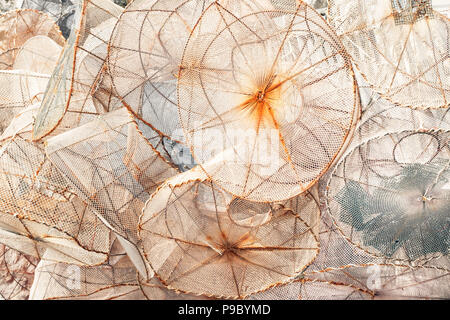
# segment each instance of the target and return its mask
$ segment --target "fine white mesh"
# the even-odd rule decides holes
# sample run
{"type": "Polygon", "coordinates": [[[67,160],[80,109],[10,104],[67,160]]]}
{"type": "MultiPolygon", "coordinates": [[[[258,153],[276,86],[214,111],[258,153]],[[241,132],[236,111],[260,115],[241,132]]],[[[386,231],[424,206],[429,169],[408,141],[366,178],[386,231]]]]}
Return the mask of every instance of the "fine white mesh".
{"type": "Polygon", "coordinates": [[[252,206],[263,215],[265,203],[251,203],[243,199],[237,205],[230,195],[222,192],[197,168],[183,173],[169,180],[153,194],[144,209],[139,228],[145,257],[161,282],[170,288],[190,293],[226,298],[242,298],[288,280],[298,274],[313,261],[319,250],[317,236],[315,232],[319,210],[317,203],[311,195],[299,196],[291,202],[297,207],[272,206],[270,217],[259,223],[236,223],[231,219],[230,206],[235,213],[243,206],[252,206]],[[304,219],[316,224],[312,228],[304,219]]]}
{"type": "Polygon", "coordinates": [[[285,200],[303,192],[313,185],[332,163],[341,150],[353,127],[359,111],[359,102],[350,59],[334,33],[319,14],[304,3],[300,3],[291,11],[278,11],[272,10],[258,11],[240,18],[219,3],[215,3],[206,9],[190,36],[184,52],[178,79],[178,103],[180,119],[187,142],[190,146],[195,159],[215,183],[234,195],[257,201],[270,201],[285,200]]]}
{"type": "Polygon", "coordinates": [[[41,108],[37,116],[33,131],[33,139],[38,140],[50,134],[56,129],[61,132],[93,120],[95,116],[116,109],[117,101],[114,97],[106,70],[105,61],[108,41],[114,25],[123,9],[109,1],[96,0],[94,1],[80,1],[75,16],[75,27],[67,41],[51,79],[47,93],[44,97],[41,108]]]}
{"type": "Polygon", "coordinates": [[[419,108],[427,108],[448,107],[450,99],[450,75],[448,71],[450,61],[448,52],[450,23],[449,18],[432,10],[432,0],[329,0],[329,21],[336,31],[358,68],[375,90],[394,103],[404,106],[419,108]]]}

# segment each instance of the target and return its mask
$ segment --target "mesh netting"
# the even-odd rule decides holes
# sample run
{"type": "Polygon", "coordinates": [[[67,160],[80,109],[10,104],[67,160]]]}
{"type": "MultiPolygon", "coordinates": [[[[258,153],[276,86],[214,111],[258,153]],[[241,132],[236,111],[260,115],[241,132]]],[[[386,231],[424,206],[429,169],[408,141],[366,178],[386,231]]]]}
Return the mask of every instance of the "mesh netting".
{"type": "Polygon", "coordinates": [[[106,67],[105,61],[107,53],[107,44],[114,25],[123,9],[108,0],[96,0],[94,1],[81,1],[77,9],[75,20],[76,26],[69,37],[50,81],[47,93],[44,97],[41,108],[37,116],[33,131],[33,139],[38,140],[48,135],[58,128],[60,132],[73,128],[93,120],[95,116],[118,108],[118,101],[114,97],[106,67]]]}
{"type": "Polygon", "coordinates": [[[339,269],[315,273],[305,276],[314,281],[337,282],[339,281],[370,295],[372,299],[421,299],[425,298],[430,299],[448,299],[450,296],[450,273],[448,269],[429,266],[412,267],[403,265],[371,264],[369,265],[359,265],[349,266],[339,269]]]}
{"type": "Polygon", "coordinates": [[[29,106],[25,108],[16,115],[10,122],[7,128],[3,132],[0,136],[0,145],[9,140],[14,138],[14,137],[18,136],[25,140],[30,141],[31,139],[31,135],[33,120],[41,104],[37,103],[29,106]]]}
{"type": "Polygon", "coordinates": [[[276,201],[290,198],[308,189],[332,163],[344,144],[355,121],[359,106],[352,69],[349,59],[334,33],[314,10],[302,2],[292,11],[265,11],[247,15],[239,19],[219,3],[214,3],[203,14],[189,38],[180,68],[178,83],[178,97],[180,121],[196,162],[200,164],[215,183],[231,193],[251,200],[264,201],[276,201]]]}
{"type": "Polygon", "coordinates": [[[49,79],[59,55],[64,39],[57,33],[58,29],[51,19],[45,15],[36,11],[28,10],[19,10],[0,16],[0,34],[2,39],[0,45],[0,134],[4,131],[15,115],[31,104],[39,103],[42,99],[49,79]]]}
{"type": "Polygon", "coordinates": [[[448,52],[450,21],[446,16],[432,10],[431,5],[431,0],[334,0],[330,0],[329,5],[329,17],[331,25],[335,27],[337,33],[358,67],[375,90],[391,101],[400,105],[418,108],[448,107],[450,98],[450,75],[448,71],[450,61],[448,52]]]}
{"type": "Polygon", "coordinates": [[[146,299],[153,300],[194,299],[201,299],[202,297],[178,293],[168,289],[161,284],[156,278],[152,278],[149,282],[144,282],[139,276],[133,264],[120,244],[117,240],[113,240],[113,244],[109,252],[108,261],[101,265],[89,267],[85,266],[81,267],[69,264],[61,263],[56,263],[45,260],[41,260],[36,269],[35,281],[30,296],[31,299],[42,299],[75,300],[79,299],[104,300],[142,300],[146,299]]]}
{"type": "Polygon", "coordinates": [[[0,300],[19,300],[28,299],[29,291],[33,282],[35,268],[38,262],[34,257],[25,255],[17,251],[0,244],[0,276],[2,280],[0,283],[0,300]]]}
{"type": "Polygon", "coordinates": [[[102,262],[105,258],[108,243],[107,239],[108,231],[87,206],[77,198],[69,188],[67,182],[49,161],[46,157],[42,146],[25,140],[18,136],[6,142],[0,150],[0,221],[2,237],[0,241],[8,246],[37,257],[41,257],[45,252],[50,259],[80,264],[94,264],[102,262]]]}
{"type": "Polygon", "coordinates": [[[319,211],[314,198],[309,194],[300,196],[291,203],[297,204],[293,209],[281,206],[272,210],[271,217],[257,223],[235,223],[230,217],[251,204],[258,214],[264,214],[266,204],[260,203],[250,203],[242,199],[238,204],[206,179],[205,175],[197,168],[170,179],[154,193],[144,209],[139,228],[146,258],[161,281],[170,288],[192,293],[218,297],[241,298],[279,283],[285,282],[299,273],[312,262],[319,249],[317,238],[313,228],[306,221],[317,224],[319,211]],[[230,216],[230,206],[234,212],[230,216]]]}
{"type": "Polygon", "coordinates": [[[27,71],[17,70],[0,70],[0,134],[7,128],[14,117],[16,115],[27,107],[33,104],[38,103],[44,92],[49,79],[49,75],[35,73],[27,71]]]}
{"type": "Polygon", "coordinates": [[[158,185],[177,172],[139,133],[135,123],[131,118],[126,109],[123,108],[100,117],[96,120],[87,124],[49,139],[46,151],[51,160],[62,173],[67,177],[77,194],[95,210],[111,229],[134,245],[138,244],[137,227],[139,215],[145,202],[158,185]]]}
{"type": "Polygon", "coordinates": [[[137,223],[139,212],[150,193],[167,178],[176,174],[176,170],[163,160],[160,156],[138,133],[135,123],[128,114],[127,110],[123,108],[103,116],[92,122],[48,140],[47,153],[52,161],[67,177],[70,182],[81,197],[93,205],[116,231],[123,236],[136,241],[137,223]]]}
{"type": "Polygon", "coordinates": [[[288,284],[277,287],[250,297],[250,299],[287,300],[304,299],[308,300],[325,299],[351,300],[404,299],[448,299],[450,290],[449,278],[450,274],[448,270],[424,266],[415,268],[399,265],[374,264],[348,266],[337,269],[331,269],[309,274],[288,284]]]}
{"type": "Polygon", "coordinates": [[[450,5],[447,0],[432,0],[432,7],[436,10],[450,18],[450,5]]]}
{"type": "Polygon", "coordinates": [[[52,39],[60,46],[64,45],[64,39],[54,21],[50,17],[43,13],[35,10],[16,10],[0,15],[0,69],[11,69],[16,55],[21,46],[29,39],[35,36],[40,35],[46,36],[52,39]]]}
{"type": "Polygon", "coordinates": [[[344,283],[340,283],[332,281],[326,281],[314,280],[302,278],[293,281],[285,285],[282,285],[274,288],[254,295],[248,298],[251,300],[368,300],[373,297],[370,293],[355,286],[344,283]]]}
{"type": "Polygon", "coordinates": [[[84,299],[450,299],[449,214],[450,166],[448,96],[448,18],[441,14],[449,5],[439,0],[329,0],[329,26],[325,20],[327,0],[260,0],[135,0],[124,9],[109,0],[20,0],[15,6],[34,10],[17,10],[0,17],[0,299],[84,299]]]}
{"type": "MultiPolygon", "coordinates": [[[[114,87],[126,106],[144,123],[161,134],[173,140],[184,140],[183,133],[178,122],[176,86],[179,66],[181,62],[183,50],[190,33],[196,22],[204,10],[211,4],[214,0],[196,0],[180,1],[160,0],[156,1],[138,0],[127,7],[117,23],[110,41],[110,49],[108,60],[114,87]]],[[[223,5],[241,15],[247,14],[256,8],[272,8],[270,2],[266,0],[255,3],[251,1],[222,0],[223,5]]]]}
{"type": "Polygon", "coordinates": [[[407,131],[375,138],[358,146],[349,153],[334,170],[327,186],[326,199],[328,210],[339,230],[351,242],[376,255],[391,259],[410,261],[426,259],[431,256],[448,255],[449,223],[448,218],[449,184],[449,164],[448,133],[439,131],[407,131]]]}
{"type": "Polygon", "coordinates": [[[30,295],[31,299],[111,299],[142,299],[142,294],[137,282],[137,271],[116,239],[112,243],[107,260],[103,265],[88,267],[62,263],[56,263],[48,261],[44,257],[37,266],[35,273],[35,280],[30,295]]]}
{"type": "Polygon", "coordinates": [[[61,52],[61,46],[49,37],[40,35],[41,36],[36,36],[29,39],[22,45],[15,58],[12,69],[20,69],[47,75],[52,73],[61,52]]]}
{"type": "Polygon", "coordinates": [[[21,8],[25,9],[26,8],[38,10],[44,12],[54,19],[59,27],[64,37],[67,39],[74,25],[74,16],[76,9],[76,4],[79,0],[71,1],[73,0],[21,0],[21,8]]]}
{"type": "Polygon", "coordinates": [[[379,136],[391,133],[395,133],[408,130],[439,129],[446,130],[450,130],[450,117],[449,110],[441,108],[437,109],[431,109],[423,110],[397,106],[375,94],[371,94],[364,109],[351,140],[346,150],[346,153],[350,152],[356,147],[362,143],[379,136]]]}

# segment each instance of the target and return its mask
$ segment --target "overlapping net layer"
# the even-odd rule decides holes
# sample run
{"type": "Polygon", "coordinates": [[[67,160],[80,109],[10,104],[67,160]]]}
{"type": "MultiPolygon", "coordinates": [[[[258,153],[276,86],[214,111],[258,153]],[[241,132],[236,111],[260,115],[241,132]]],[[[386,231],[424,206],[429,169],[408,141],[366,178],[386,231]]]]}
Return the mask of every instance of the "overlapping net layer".
{"type": "Polygon", "coordinates": [[[64,39],[58,27],[51,18],[42,12],[34,10],[18,10],[9,12],[8,12],[0,16],[0,69],[3,70],[12,68],[16,56],[22,45],[30,38],[40,35],[46,36],[52,39],[60,46],[64,45],[64,39]]]}
{"type": "Polygon", "coordinates": [[[418,108],[448,107],[450,99],[450,77],[449,68],[450,60],[448,51],[450,22],[449,18],[432,10],[432,0],[409,0],[405,1],[393,0],[330,0],[329,5],[329,21],[336,31],[358,68],[377,92],[393,102],[400,105],[418,108]]]}
{"type": "Polygon", "coordinates": [[[112,91],[109,77],[107,73],[105,61],[107,53],[108,41],[117,18],[124,9],[107,0],[94,0],[92,1],[80,1],[75,18],[76,26],[69,37],[50,81],[48,90],[43,100],[41,108],[37,116],[33,131],[33,140],[39,140],[51,133],[56,129],[60,132],[73,128],[93,120],[96,115],[105,113],[119,107],[112,91]]]}
{"type": "Polygon", "coordinates": [[[145,202],[153,191],[166,179],[178,173],[139,133],[136,124],[124,107],[99,117],[94,121],[82,126],[49,139],[46,151],[49,157],[55,165],[66,177],[77,194],[93,208],[106,224],[117,234],[136,246],[138,242],[137,231],[138,219],[145,202]]]}
{"type": "Polygon", "coordinates": [[[0,136],[0,146],[9,140],[19,137],[27,141],[31,141],[31,135],[33,120],[41,104],[37,103],[29,106],[25,108],[14,117],[10,122],[7,128],[3,132],[0,136]]]}
{"type": "Polygon", "coordinates": [[[83,202],[71,191],[67,182],[46,157],[42,146],[25,140],[19,136],[6,142],[0,149],[0,231],[1,235],[0,242],[25,253],[39,258],[45,253],[50,260],[82,264],[99,264],[106,258],[109,231],[83,202]]]}
{"type": "Polygon", "coordinates": [[[166,181],[151,198],[147,203],[139,226],[145,257],[161,282],[171,288],[185,292],[210,296],[232,298],[242,298],[293,278],[311,263],[319,250],[317,236],[319,209],[315,199],[309,193],[285,203],[267,205],[263,203],[252,203],[246,200],[236,199],[220,190],[209,181],[198,167],[166,181]],[[248,206],[253,206],[254,215],[263,215],[264,219],[249,221],[245,218],[248,206]]]}
{"type": "Polygon", "coordinates": [[[412,268],[408,266],[381,264],[351,265],[340,269],[332,269],[310,274],[292,282],[252,296],[251,299],[286,300],[304,299],[308,300],[325,299],[352,300],[405,299],[448,299],[450,287],[449,280],[450,274],[448,270],[430,267],[420,267],[412,268]]]}
{"type": "Polygon", "coordinates": [[[431,109],[423,110],[397,106],[373,93],[367,98],[367,102],[357,125],[351,141],[346,149],[346,153],[350,152],[356,147],[362,143],[382,135],[409,130],[435,129],[450,130],[450,115],[448,109],[438,108],[440,109],[431,109]]]}
{"type": "Polygon", "coordinates": [[[447,0],[432,0],[432,5],[434,9],[445,15],[449,18],[450,18],[450,5],[447,0]]]}
{"type": "Polygon", "coordinates": [[[142,300],[147,299],[151,300],[160,299],[168,300],[177,299],[199,299],[203,297],[183,294],[167,289],[156,278],[152,278],[149,282],[144,282],[137,272],[135,267],[128,257],[125,251],[116,239],[113,242],[107,262],[101,265],[89,267],[85,266],[81,267],[74,265],[62,263],[55,263],[45,260],[41,260],[36,269],[35,279],[30,296],[31,299],[54,299],[63,300],[67,299],[71,300],[82,299],[105,300],[142,300]]]}
{"type": "Polygon", "coordinates": [[[372,254],[386,258],[411,262],[448,254],[449,224],[448,218],[449,184],[449,137],[447,132],[428,130],[421,131],[408,131],[380,136],[358,146],[335,167],[327,186],[326,199],[327,209],[338,229],[348,240],[372,254]]]}
{"type": "Polygon", "coordinates": [[[31,299],[106,299],[142,299],[142,293],[137,283],[137,271],[116,239],[110,248],[107,261],[103,264],[91,267],[85,266],[80,267],[75,265],[62,263],[55,263],[42,259],[36,269],[35,281],[30,296],[31,299]]]}
{"type": "Polygon", "coordinates": [[[33,282],[34,274],[34,270],[38,262],[34,257],[25,255],[2,244],[0,244],[0,276],[2,280],[0,283],[0,300],[19,300],[28,299],[29,291],[33,282]]]}
{"type": "Polygon", "coordinates": [[[108,0],[21,0],[15,5],[46,11],[20,10],[0,16],[0,124],[0,299],[129,299],[450,299],[449,216],[450,165],[448,95],[448,19],[440,14],[439,1],[417,0],[387,1],[356,1],[329,0],[329,26],[325,20],[326,0],[263,0],[134,0],[125,10],[108,0]],[[64,27],[65,42],[56,25],[64,27]]]}
{"type": "Polygon", "coordinates": [[[39,99],[45,91],[50,76],[42,74],[19,70],[0,70],[0,135],[5,130],[16,115],[27,107],[37,103],[39,108],[39,99]]]}
{"type": "MultiPolygon", "coordinates": [[[[160,0],[154,1],[138,0],[132,2],[123,13],[115,27],[110,43],[110,49],[108,57],[109,67],[114,87],[124,103],[137,118],[164,136],[176,141],[183,141],[184,137],[178,121],[176,88],[179,66],[181,62],[184,47],[195,24],[205,9],[215,1],[211,0],[196,0],[180,1],[160,0]]],[[[257,9],[261,10],[273,8],[269,0],[255,2],[251,1],[221,0],[222,4],[239,16],[245,15],[257,9]]]]}
{"type": "Polygon", "coordinates": [[[74,25],[74,17],[76,9],[76,4],[81,1],[79,0],[21,0],[20,8],[25,9],[33,9],[44,12],[54,19],[62,33],[65,38],[69,38],[68,37],[74,25]]]}
{"type": "Polygon", "coordinates": [[[423,298],[432,299],[448,299],[450,296],[450,285],[449,281],[450,273],[448,269],[435,267],[426,265],[417,267],[413,267],[402,265],[377,264],[359,265],[350,266],[336,270],[330,270],[305,276],[316,281],[331,281],[344,283],[354,288],[358,288],[359,292],[369,293],[372,299],[419,299],[423,298]]]}
{"type": "Polygon", "coordinates": [[[36,11],[28,10],[18,10],[0,16],[0,25],[2,36],[0,48],[0,133],[4,131],[15,115],[30,105],[38,103],[42,100],[49,79],[61,50],[64,40],[58,32],[58,28],[49,17],[36,11]]]}
{"type": "Polygon", "coordinates": [[[293,11],[266,11],[253,13],[239,19],[219,3],[213,3],[203,14],[193,31],[186,46],[180,69],[178,83],[178,102],[181,125],[194,157],[213,181],[232,194],[256,201],[276,201],[290,198],[306,190],[317,181],[332,163],[346,141],[358,115],[359,103],[350,60],[333,31],[316,11],[300,2],[293,11]]]}

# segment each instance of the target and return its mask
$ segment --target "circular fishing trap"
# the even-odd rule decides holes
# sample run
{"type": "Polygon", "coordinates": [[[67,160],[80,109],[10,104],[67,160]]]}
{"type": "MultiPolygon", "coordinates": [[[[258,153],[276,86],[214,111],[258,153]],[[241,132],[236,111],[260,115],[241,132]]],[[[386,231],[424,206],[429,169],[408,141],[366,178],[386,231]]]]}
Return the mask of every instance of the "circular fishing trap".
{"type": "Polygon", "coordinates": [[[0,133],[2,133],[10,124],[14,117],[32,105],[39,105],[42,100],[49,80],[61,51],[61,46],[49,37],[42,35],[38,35],[28,39],[18,48],[11,66],[10,70],[0,70],[0,133]]]}
{"type": "MultiPolygon", "coordinates": [[[[177,92],[176,88],[178,73],[184,47],[195,24],[202,13],[213,1],[209,0],[198,0],[176,1],[160,0],[154,1],[138,0],[132,2],[124,11],[116,25],[110,40],[108,62],[114,88],[126,107],[144,124],[150,127],[161,135],[169,138],[174,141],[183,142],[184,138],[178,119],[177,104],[177,92]]],[[[257,9],[272,8],[270,1],[266,0],[255,3],[251,1],[221,0],[220,3],[237,15],[245,15],[257,9]]]]}
{"type": "Polygon", "coordinates": [[[449,255],[449,230],[450,172],[449,133],[441,131],[423,131],[408,131],[390,134],[372,139],[354,148],[336,167],[327,183],[325,197],[327,209],[339,231],[352,243],[372,254],[383,258],[414,262],[438,256],[449,255]]]}
{"type": "Polygon", "coordinates": [[[427,108],[448,107],[450,99],[450,60],[448,51],[450,23],[449,18],[433,10],[431,0],[350,0],[330,0],[329,5],[329,21],[336,31],[358,68],[374,89],[384,97],[399,105],[416,108],[427,108]]]}
{"type": "MultiPolygon", "coordinates": [[[[209,181],[198,167],[167,180],[147,202],[140,220],[139,233],[142,242],[145,257],[161,282],[169,288],[188,293],[227,298],[242,298],[251,294],[268,288],[278,283],[288,282],[312,262],[319,250],[316,231],[306,223],[305,219],[318,221],[319,209],[314,199],[308,194],[299,196],[297,211],[289,210],[279,210],[273,213],[270,218],[248,224],[239,219],[237,224],[231,219],[227,208],[234,205],[231,195],[222,192],[209,181]]],[[[265,204],[252,204],[256,215],[266,213],[265,204]]],[[[235,208],[234,213],[240,210],[235,208]]]]}
{"type": "Polygon", "coordinates": [[[194,159],[217,185],[236,196],[256,201],[277,201],[291,198],[310,188],[335,160],[349,136],[359,113],[359,101],[350,60],[335,34],[315,10],[301,1],[293,11],[271,10],[251,13],[239,19],[218,3],[214,3],[205,11],[192,32],[184,52],[178,79],[178,103],[180,120],[187,142],[190,146],[194,159]]]}
{"type": "Polygon", "coordinates": [[[45,13],[34,10],[24,10],[10,11],[0,16],[0,70],[11,69],[18,51],[27,40],[33,37],[40,35],[46,36],[55,41],[58,45],[63,46],[65,42],[65,40],[54,21],[48,16],[45,13]]]}

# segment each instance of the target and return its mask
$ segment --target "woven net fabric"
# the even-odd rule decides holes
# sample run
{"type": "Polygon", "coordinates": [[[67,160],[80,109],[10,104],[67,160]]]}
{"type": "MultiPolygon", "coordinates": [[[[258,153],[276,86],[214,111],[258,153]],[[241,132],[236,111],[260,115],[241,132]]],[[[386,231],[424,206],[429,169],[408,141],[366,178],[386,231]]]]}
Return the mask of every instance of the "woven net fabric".
{"type": "Polygon", "coordinates": [[[25,108],[37,103],[40,103],[40,99],[45,91],[50,76],[43,74],[20,70],[0,70],[0,134],[7,128],[16,115],[25,109],[25,108]]]}
{"type": "Polygon", "coordinates": [[[63,46],[65,41],[53,19],[52,19],[44,13],[36,10],[25,10],[10,11],[0,16],[0,70],[11,69],[13,65],[15,57],[17,53],[25,42],[32,37],[40,35],[48,37],[55,41],[58,45],[63,46]]]}
{"type": "Polygon", "coordinates": [[[143,294],[137,282],[137,271],[121,246],[117,239],[112,239],[112,244],[108,251],[108,258],[103,264],[96,266],[80,266],[59,262],[54,262],[46,260],[44,256],[35,269],[35,280],[31,289],[30,298],[34,300],[49,299],[67,300],[86,299],[102,299],[106,300],[123,299],[143,299],[143,294]]]}
{"type": "Polygon", "coordinates": [[[6,141],[0,150],[0,200],[1,204],[0,215],[0,242],[20,251],[39,258],[45,253],[52,259],[80,264],[94,264],[102,262],[105,258],[105,251],[108,245],[107,237],[109,232],[88,208],[69,188],[67,182],[46,157],[43,146],[23,139],[18,136],[13,139],[6,141]]]}
{"type": "MultiPolygon", "coordinates": [[[[202,13],[214,1],[210,0],[171,1],[167,0],[150,1],[140,0],[131,3],[125,10],[116,25],[110,41],[110,50],[108,54],[108,61],[114,88],[119,96],[130,111],[145,124],[162,135],[176,141],[183,141],[184,137],[178,121],[176,88],[179,66],[181,62],[184,47],[195,24],[202,13]]],[[[247,14],[256,8],[264,9],[273,8],[269,0],[255,2],[251,1],[222,0],[221,3],[226,7],[233,10],[234,14],[243,15],[247,14]]]]}
{"type": "Polygon", "coordinates": [[[359,102],[350,60],[334,32],[314,9],[303,3],[298,3],[293,11],[267,10],[250,14],[239,19],[219,3],[215,3],[205,10],[191,34],[183,55],[178,81],[178,103],[180,120],[187,142],[190,146],[195,160],[215,183],[234,195],[257,201],[276,201],[292,198],[312,186],[334,161],[350,134],[359,111],[359,102]]]}
{"type": "Polygon", "coordinates": [[[281,300],[314,300],[318,299],[349,300],[381,300],[404,299],[449,299],[449,280],[450,274],[449,270],[425,266],[412,268],[404,265],[374,264],[362,264],[343,267],[338,269],[331,269],[305,275],[300,279],[295,280],[289,283],[252,296],[248,299],[281,300]]]}
{"type": "Polygon", "coordinates": [[[0,284],[0,300],[23,300],[28,298],[34,277],[34,271],[38,261],[35,257],[25,255],[0,243],[0,276],[2,280],[0,284]]]}
{"type": "Polygon", "coordinates": [[[125,0],[18,0],[18,10],[0,16],[0,299],[162,299],[166,300],[201,299],[450,299],[449,258],[450,122],[448,104],[448,18],[441,0],[305,0],[135,0],[123,8],[125,0]]]}
{"type": "MultiPolygon", "coordinates": [[[[61,51],[61,46],[48,36],[38,35],[28,39],[18,48],[10,69],[1,71],[5,74],[13,74],[20,71],[39,74],[43,76],[51,74],[55,66],[61,51]]],[[[45,93],[43,89],[38,93],[42,96],[45,93]]],[[[32,86],[30,83],[28,86],[32,86]]]]}
{"type": "Polygon", "coordinates": [[[431,265],[425,265],[414,267],[403,265],[381,264],[359,265],[349,266],[338,269],[314,273],[305,276],[313,281],[328,282],[339,282],[344,283],[369,295],[371,299],[425,299],[448,299],[450,296],[449,292],[450,286],[449,280],[450,272],[447,268],[438,268],[431,265]]]}
{"type": "Polygon", "coordinates": [[[140,210],[151,193],[166,179],[174,175],[177,171],[160,156],[158,152],[139,135],[136,125],[124,107],[100,117],[96,120],[47,140],[47,155],[59,170],[64,173],[79,195],[100,213],[116,232],[128,239],[137,240],[137,224],[140,210]]]}
{"type": "MultiPolygon", "coordinates": [[[[22,57],[27,58],[31,58],[38,51],[28,50],[30,48],[23,47],[27,49],[22,56],[19,52],[17,64],[18,69],[8,70],[0,70],[0,112],[1,116],[0,125],[0,133],[4,131],[16,115],[33,105],[40,104],[43,98],[50,76],[51,75],[42,72],[48,71],[52,64],[51,61],[52,55],[43,59],[33,59],[28,61],[41,66],[36,68],[31,64],[26,64],[21,61],[22,57]],[[47,66],[41,63],[45,59],[47,66]],[[41,72],[33,71],[37,69],[41,72]]],[[[43,39],[35,39],[39,41],[44,40],[41,44],[45,44],[47,41],[43,39]]],[[[49,44],[55,44],[50,39],[49,44]]],[[[56,49],[53,53],[57,52],[58,47],[54,47],[56,49]]],[[[29,39],[34,41],[35,38],[29,39]]]]}
{"type": "Polygon", "coordinates": [[[376,91],[395,104],[416,108],[429,108],[448,107],[450,96],[450,75],[448,71],[450,62],[448,52],[450,19],[445,16],[433,10],[431,0],[367,0],[331,0],[329,4],[329,21],[336,31],[358,68],[376,91]]]}
{"type": "Polygon", "coordinates": [[[16,6],[19,5],[23,9],[32,9],[40,11],[45,13],[54,19],[62,33],[65,38],[68,38],[73,27],[74,17],[77,3],[81,0],[22,0],[17,2],[16,6]]]}
{"type": "Polygon", "coordinates": [[[98,117],[96,120],[47,140],[46,152],[59,171],[64,174],[77,194],[92,208],[108,227],[130,244],[124,248],[137,258],[134,262],[139,265],[141,274],[146,278],[148,273],[152,273],[143,263],[139,250],[139,240],[137,236],[138,219],[145,202],[153,191],[166,179],[176,174],[177,170],[169,163],[139,134],[136,123],[132,119],[127,110],[123,108],[98,117]]]}
{"type": "Polygon", "coordinates": [[[434,9],[450,18],[450,4],[445,0],[432,0],[432,4],[434,9]]]}
{"type": "Polygon", "coordinates": [[[50,76],[56,64],[61,48],[55,41],[46,36],[39,35],[29,39],[21,46],[16,55],[11,70],[0,70],[0,135],[0,142],[13,137],[20,132],[22,137],[29,136],[25,139],[31,139],[31,134],[33,121],[45,93],[50,76]]]}
{"type": "Polygon", "coordinates": [[[250,296],[248,300],[371,300],[372,296],[370,293],[355,286],[344,283],[340,283],[332,281],[326,281],[314,280],[302,278],[303,279],[297,279],[287,284],[279,286],[269,290],[250,296]]]}
{"type": "Polygon", "coordinates": [[[14,60],[12,68],[14,70],[16,69],[25,70],[42,74],[51,74],[55,67],[61,51],[62,47],[51,38],[43,35],[38,35],[27,40],[20,48],[14,60]]]}
{"type": "Polygon", "coordinates": [[[305,220],[317,223],[320,210],[312,195],[303,195],[296,199],[297,207],[291,208],[273,205],[270,218],[262,220],[258,223],[235,223],[228,211],[233,207],[234,215],[241,209],[251,205],[256,213],[264,215],[267,209],[265,203],[258,203],[234,205],[231,195],[224,193],[208,180],[198,167],[167,180],[152,196],[144,208],[139,227],[145,257],[162,283],[170,288],[183,292],[223,298],[242,298],[288,280],[298,274],[311,263],[319,250],[317,236],[312,227],[305,220]]]}
{"type": "Polygon", "coordinates": [[[35,280],[31,289],[30,299],[37,300],[87,300],[159,300],[204,299],[207,297],[202,297],[184,294],[168,289],[164,286],[155,278],[147,282],[140,277],[134,265],[117,239],[113,239],[106,263],[96,266],[79,266],[58,262],[52,262],[44,259],[40,261],[36,268],[35,275],[35,280]]]}
{"type": "Polygon", "coordinates": [[[438,256],[448,256],[448,239],[449,229],[447,211],[449,198],[448,175],[449,162],[448,135],[447,131],[417,130],[384,135],[370,140],[354,148],[339,164],[333,171],[327,184],[326,199],[327,209],[339,231],[352,243],[374,255],[407,263],[412,263],[438,256]]]}
{"type": "MultiPolygon", "coordinates": [[[[347,154],[364,142],[383,135],[405,131],[430,129],[439,130],[450,130],[450,116],[447,109],[440,108],[438,109],[428,109],[424,110],[398,106],[387,100],[382,98],[377,94],[373,93],[368,97],[362,113],[360,119],[357,124],[352,138],[343,154],[347,154]]],[[[321,181],[327,181],[326,176],[321,181]]]]}
{"type": "Polygon", "coordinates": [[[70,35],[51,78],[47,92],[43,99],[41,109],[36,117],[36,121],[33,131],[33,140],[39,140],[47,136],[55,131],[62,132],[94,120],[96,115],[105,113],[119,108],[118,101],[113,94],[105,63],[109,38],[117,18],[124,9],[107,0],[93,0],[91,1],[80,1],[76,11],[75,22],[76,26],[70,35]]]}
{"type": "Polygon", "coordinates": [[[33,120],[38,111],[40,104],[38,103],[29,106],[20,111],[9,123],[5,130],[0,134],[0,146],[7,141],[12,139],[16,137],[20,137],[25,140],[31,141],[31,135],[33,120]]]}
{"type": "Polygon", "coordinates": [[[1,64],[0,71],[0,134],[4,131],[15,116],[29,106],[40,102],[43,98],[50,75],[53,71],[64,41],[57,32],[57,27],[49,17],[34,11],[25,10],[8,13],[0,17],[0,24],[1,28],[5,27],[4,38],[0,47],[1,64]]]}

